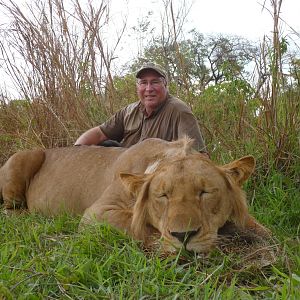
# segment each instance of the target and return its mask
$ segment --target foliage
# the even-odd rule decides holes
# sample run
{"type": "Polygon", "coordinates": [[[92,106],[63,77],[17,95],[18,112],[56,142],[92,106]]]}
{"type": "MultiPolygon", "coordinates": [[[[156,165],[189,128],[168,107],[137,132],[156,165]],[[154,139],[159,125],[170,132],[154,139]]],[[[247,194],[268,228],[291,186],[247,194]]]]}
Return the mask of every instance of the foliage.
{"type": "Polygon", "coordinates": [[[133,65],[133,69],[144,61],[154,61],[163,66],[168,70],[168,75],[171,82],[174,81],[178,85],[183,85],[183,89],[191,88],[194,92],[198,93],[202,91],[212,83],[217,84],[224,82],[226,80],[243,79],[247,74],[246,67],[257,52],[257,48],[248,41],[240,37],[224,36],[205,36],[193,29],[190,34],[191,38],[179,42],[178,45],[174,42],[168,42],[162,43],[159,38],[155,39],[145,50],[142,58],[138,58],[133,65]],[[180,57],[178,57],[177,45],[179,49],[180,57]],[[185,76],[187,80],[185,83],[185,76]]]}

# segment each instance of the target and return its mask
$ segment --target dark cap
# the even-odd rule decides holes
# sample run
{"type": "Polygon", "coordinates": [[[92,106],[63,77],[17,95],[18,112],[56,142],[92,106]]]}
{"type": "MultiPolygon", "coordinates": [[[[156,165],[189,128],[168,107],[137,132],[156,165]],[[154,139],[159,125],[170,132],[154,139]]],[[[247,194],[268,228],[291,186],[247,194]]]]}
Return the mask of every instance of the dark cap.
{"type": "Polygon", "coordinates": [[[157,72],[159,74],[166,79],[167,79],[167,77],[166,73],[162,67],[160,65],[149,62],[148,62],[144,64],[136,71],[136,78],[140,78],[141,73],[145,70],[153,70],[157,72]]]}

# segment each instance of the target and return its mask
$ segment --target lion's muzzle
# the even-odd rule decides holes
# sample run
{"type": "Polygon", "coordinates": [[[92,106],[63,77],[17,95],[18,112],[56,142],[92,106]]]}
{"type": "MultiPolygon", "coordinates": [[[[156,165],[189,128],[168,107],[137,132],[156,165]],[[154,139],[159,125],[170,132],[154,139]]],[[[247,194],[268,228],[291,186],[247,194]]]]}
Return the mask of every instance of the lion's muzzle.
{"type": "Polygon", "coordinates": [[[183,232],[170,232],[171,235],[179,240],[184,245],[188,243],[190,239],[198,233],[200,229],[196,230],[195,230],[183,232]]]}

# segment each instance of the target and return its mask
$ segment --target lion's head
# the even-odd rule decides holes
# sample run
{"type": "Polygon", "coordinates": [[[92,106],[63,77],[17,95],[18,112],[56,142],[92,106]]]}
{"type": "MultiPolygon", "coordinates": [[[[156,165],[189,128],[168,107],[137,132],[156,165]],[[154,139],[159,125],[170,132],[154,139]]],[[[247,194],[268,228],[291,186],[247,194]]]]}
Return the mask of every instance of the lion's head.
{"type": "Polygon", "coordinates": [[[247,156],[221,167],[217,166],[197,153],[188,153],[184,155],[173,156],[155,163],[149,167],[145,174],[135,174],[121,173],[120,176],[123,183],[137,199],[133,210],[132,231],[136,237],[145,240],[146,227],[150,225],[156,228],[161,234],[165,251],[184,246],[188,250],[199,252],[208,252],[216,243],[219,230],[229,219],[239,227],[243,227],[243,223],[248,217],[248,211],[244,193],[240,187],[254,170],[256,160],[251,156],[247,156]]]}

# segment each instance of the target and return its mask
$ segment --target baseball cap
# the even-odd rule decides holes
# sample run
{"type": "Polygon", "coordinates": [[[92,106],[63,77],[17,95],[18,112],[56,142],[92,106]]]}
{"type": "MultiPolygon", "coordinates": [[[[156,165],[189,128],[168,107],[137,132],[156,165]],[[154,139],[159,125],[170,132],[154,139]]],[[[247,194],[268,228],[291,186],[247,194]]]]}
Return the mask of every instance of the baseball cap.
{"type": "Polygon", "coordinates": [[[144,64],[136,71],[136,78],[140,78],[139,77],[144,70],[153,70],[157,72],[159,74],[166,79],[167,79],[167,76],[165,71],[160,65],[150,62],[148,62],[144,64]]]}

